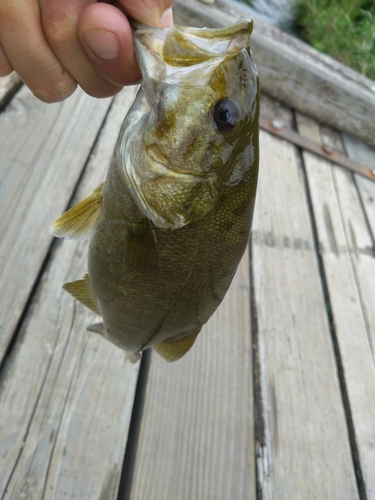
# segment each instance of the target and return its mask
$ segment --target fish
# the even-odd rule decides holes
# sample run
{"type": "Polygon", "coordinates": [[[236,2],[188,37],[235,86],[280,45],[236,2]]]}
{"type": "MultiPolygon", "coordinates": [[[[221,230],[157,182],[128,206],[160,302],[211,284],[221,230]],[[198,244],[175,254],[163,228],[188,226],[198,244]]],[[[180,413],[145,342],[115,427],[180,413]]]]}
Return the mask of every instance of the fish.
{"type": "Polygon", "coordinates": [[[136,55],[142,74],[140,89],[122,124],[105,180],[91,195],[68,210],[52,224],[51,233],[57,237],[89,239],[88,272],[82,279],[63,285],[64,289],[91,311],[102,317],[103,321],[88,328],[127,352],[130,360],[136,363],[144,350],[151,348],[169,362],[178,360],[190,350],[202,328],[222,302],[248,244],[256,194],[259,159],[259,77],[250,47],[250,37],[253,26],[252,20],[241,20],[231,26],[217,29],[176,26],[167,29],[137,25],[133,35],[136,55]]]}

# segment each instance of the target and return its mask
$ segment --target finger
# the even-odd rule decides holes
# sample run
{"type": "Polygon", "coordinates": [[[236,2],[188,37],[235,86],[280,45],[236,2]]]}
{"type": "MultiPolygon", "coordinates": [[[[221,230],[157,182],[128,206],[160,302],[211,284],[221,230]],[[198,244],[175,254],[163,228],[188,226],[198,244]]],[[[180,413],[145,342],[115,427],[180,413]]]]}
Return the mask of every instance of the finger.
{"type": "MultiPolygon", "coordinates": [[[[66,2],[59,0],[40,0],[41,7],[43,28],[47,39],[53,51],[60,62],[69,72],[87,94],[96,97],[105,97],[113,95],[119,91],[120,87],[106,80],[96,69],[86,55],[83,49],[77,34],[78,26],[78,20],[81,13],[88,4],[92,3],[92,0],[78,0],[66,2]]],[[[110,5],[102,4],[107,7],[111,7],[110,5]]]]}
{"type": "Polygon", "coordinates": [[[91,62],[104,77],[113,83],[119,85],[125,85],[138,82],[141,76],[134,53],[132,34],[130,26],[123,12],[142,23],[167,27],[173,26],[171,0],[145,0],[141,1],[125,0],[115,4],[118,8],[101,3],[95,3],[86,7],[80,17],[78,27],[79,36],[83,48],[91,62]],[[116,47],[118,52],[112,49],[116,47]]]}
{"type": "Polygon", "coordinates": [[[141,76],[135,57],[133,47],[132,32],[128,21],[124,14],[117,8],[111,5],[100,3],[95,3],[85,8],[80,17],[78,25],[78,35],[85,53],[95,67],[104,78],[116,85],[126,85],[135,83],[139,81],[141,76]]]}
{"type": "Polygon", "coordinates": [[[6,58],[1,59],[8,71],[8,62],[14,69],[25,83],[38,98],[46,102],[54,102],[62,100],[72,94],[76,87],[76,82],[64,69],[55,56],[45,39],[40,21],[40,13],[38,3],[33,0],[1,0],[0,5],[0,42],[6,58]]]}
{"type": "Polygon", "coordinates": [[[13,72],[13,68],[2,47],[0,43],[0,77],[3,77],[8,75],[13,72]]]}
{"type": "Polygon", "coordinates": [[[128,15],[135,20],[143,24],[151,26],[162,26],[167,28],[173,26],[172,8],[173,0],[119,0],[117,2],[128,15]]]}

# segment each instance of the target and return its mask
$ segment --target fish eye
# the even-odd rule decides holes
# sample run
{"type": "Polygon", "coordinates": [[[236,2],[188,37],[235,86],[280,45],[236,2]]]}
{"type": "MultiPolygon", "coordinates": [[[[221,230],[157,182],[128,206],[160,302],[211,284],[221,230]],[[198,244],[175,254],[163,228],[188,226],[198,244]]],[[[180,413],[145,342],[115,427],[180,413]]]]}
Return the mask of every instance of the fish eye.
{"type": "Polygon", "coordinates": [[[230,131],[238,124],[242,117],[241,109],[237,101],[233,99],[229,98],[225,98],[218,101],[213,107],[213,119],[219,131],[230,131]]]}

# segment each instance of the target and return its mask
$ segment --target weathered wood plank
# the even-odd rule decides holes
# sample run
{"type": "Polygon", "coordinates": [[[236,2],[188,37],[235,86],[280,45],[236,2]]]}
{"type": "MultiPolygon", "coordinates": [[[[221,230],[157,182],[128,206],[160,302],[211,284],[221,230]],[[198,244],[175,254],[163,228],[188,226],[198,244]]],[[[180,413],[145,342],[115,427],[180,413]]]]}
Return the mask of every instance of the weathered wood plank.
{"type": "Polygon", "coordinates": [[[181,360],[173,364],[168,364],[156,355],[152,354],[139,440],[136,454],[135,469],[130,496],[131,500],[174,500],[178,499],[191,500],[202,499],[207,500],[228,499],[255,500],[255,477],[253,423],[252,363],[249,306],[249,282],[248,257],[246,253],[229,291],[221,306],[202,331],[191,351],[181,360]]]}
{"type": "MultiPolygon", "coordinates": [[[[262,131],[260,141],[261,154],[260,177],[252,240],[252,273],[258,332],[257,337],[260,381],[258,388],[263,420],[257,425],[258,479],[262,499],[285,500],[355,500],[358,495],[333,349],[322,287],[304,183],[297,150],[290,144],[262,131]]],[[[277,118],[290,125],[292,117],[289,111],[263,98],[261,110],[266,119],[277,118]]]]}
{"type": "MultiPolygon", "coordinates": [[[[343,141],[348,157],[356,160],[363,164],[368,165],[371,169],[375,171],[375,149],[368,146],[356,139],[345,134],[342,134],[343,141]]],[[[360,176],[355,176],[356,183],[358,187],[365,212],[373,237],[375,234],[375,183],[363,178],[360,176]]],[[[375,134],[375,124],[374,126],[374,136],[375,134]]]]}
{"type": "MultiPolygon", "coordinates": [[[[319,246],[325,270],[335,331],[340,352],[353,423],[354,431],[366,492],[367,498],[375,498],[375,371],[374,360],[375,328],[375,262],[373,248],[373,236],[370,234],[359,196],[351,173],[305,152],[304,157],[318,234],[319,246]]],[[[298,114],[297,121],[300,133],[337,149],[344,151],[338,137],[333,131],[321,130],[314,122],[298,114]]]]}
{"type": "Polygon", "coordinates": [[[18,75],[14,72],[9,75],[5,77],[0,77],[0,109],[4,107],[14,94],[18,90],[22,84],[22,82],[18,76],[18,75]]]}
{"type": "MultiPolygon", "coordinates": [[[[49,262],[38,287],[0,380],[0,406],[1,410],[0,429],[0,497],[9,500],[38,500],[42,498],[91,500],[116,499],[132,409],[139,364],[130,365],[123,352],[99,336],[84,330],[95,318],[61,289],[62,283],[79,278],[87,269],[86,242],[58,241],[53,248],[49,262]]],[[[134,89],[129,89],[116,97],[84,175],[83,181],[77,194],[79,199],[89,194],[103,179],[122,120],[134,96],[134,89]]]]}
{"type": "MultiPolygon", "coordinates": [[[[369,144],[375,146],[374,124],[375,120],[375,83],[336,61],[283,32],[256,19],[251,40],[251,45],[259,72],[262,90],[285,104],[337,129],[358,137],[369,144]]],[[[204,25],[211,27],[228,25],[244,17],[251,17],[247,11],[222,0],[216,0],[214,5],[205,4],[197,0],[175,0],[175,19],[177,23],[204,25]]]]}
{"type": "MultiPolygon", "coordinates": [[[[341,169],[335,168],[335,180],[339,198],[340,208],[346,239],[352,262],[355,277],[360,294],[366,328],[368,333],[372,355],[375,361],[375,214],[374,210],[375,202],[375,183],[355,174],[353,179],[351,175],[341,169]]],[[[346,137],[342,143],[338,133],[322,127],[321,132],[322,142],[344,154],[344,145],[348,147],[349,156],[361,162],[366,161],[371,168],[375,169],[375,150],[352,138],[346,137]]]]}
{"type": "Polygon", "coordinates": [[[63,211],[68,202],[111,101],[110,99],[94,100],[78,90],[70,99],[58,104],[46,104],[38,101],[25,86],[0,116],[0,147],[2,159],[0,167],[0,210],[2,214],[0,225],[0,289],[4,291],[0,297],[0,362],[3,357],[52,240],[48,232],[49,226],[54,216],[63,211]]]}

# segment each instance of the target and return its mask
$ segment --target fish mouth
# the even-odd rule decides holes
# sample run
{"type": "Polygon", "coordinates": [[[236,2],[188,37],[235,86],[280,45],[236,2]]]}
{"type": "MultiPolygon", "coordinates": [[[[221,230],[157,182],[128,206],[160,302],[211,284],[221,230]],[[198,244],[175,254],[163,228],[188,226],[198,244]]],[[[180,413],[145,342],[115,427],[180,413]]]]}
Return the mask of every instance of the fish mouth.
{"type": "Polygon", "coordinates": [[[227,28],[217,29],[193,28],[176,25],[172,28],[157,28],[144,26],[137,23],[133,23],[136,30],[134,34],[134,41],[137,58],[140,66],[144,81],[155,82],[175,83],[176,81],[205,86],[216,67],[228,57],[249,46],[249,41],[253,26],[252,20],[243,20],[227,28]]]}
{"type": "MultiPolygon", "coordinates": [[[[228,27],[211,29],[207,28],[198,28],[176,25],[171,28],[149,27],[136,22],[132,21],[133,33],[137,48],[143,45],[146,50],[160,54],[163,58],[165,62],[172,61],[176,64],[185,66],[191,64],[195,64],[216,56],[230,53],[237,52],[248,45],[250,36],[253,30],[253,22],[250,18],[246,20],[242,20],[228,27]]],[[[139,56],[143,56],[140,51],[139,56]]]]}

